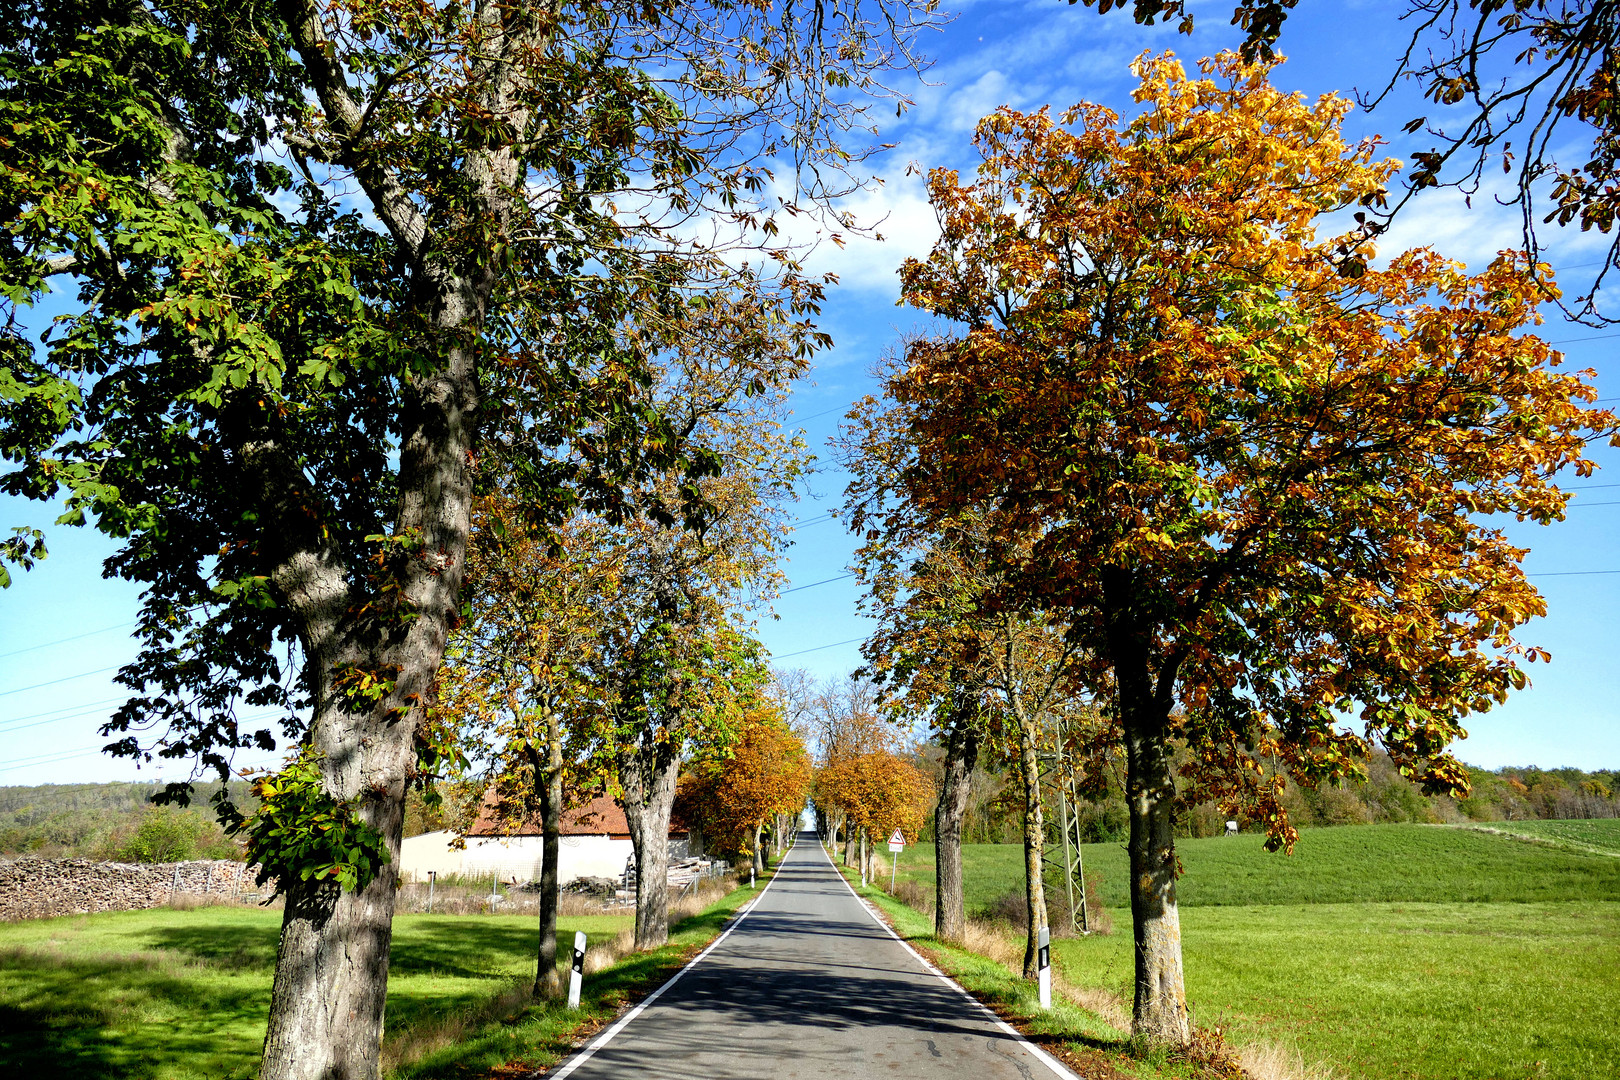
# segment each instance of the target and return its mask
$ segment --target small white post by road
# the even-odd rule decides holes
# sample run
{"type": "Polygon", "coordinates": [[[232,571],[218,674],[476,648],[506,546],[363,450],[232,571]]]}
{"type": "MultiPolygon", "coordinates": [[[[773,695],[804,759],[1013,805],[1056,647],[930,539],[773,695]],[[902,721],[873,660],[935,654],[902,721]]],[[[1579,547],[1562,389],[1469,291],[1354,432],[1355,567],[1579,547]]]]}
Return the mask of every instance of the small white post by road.
{"type": "Polygon", "coordinates": [[[751,865],[750,868],[750,879],[749,886],[751,889],[755,887],[756,875],[755,867],[751,865]]]}
{"type": "Polygon", "coordinates": [[[436,883],[437,870],[431,870],[428,872],[430,889],[427,904],[427,914],[432,913],[436,883]]]}
{"type": "Polygon", "coordinates": [[[1038,949],[1037,956],[1039,1004],[1042,1009],[1049,1009],[1051,1005],[1050,937],[1050,929],[1042,926],[1038,935],[1038,949]]]}
{"type": "Polygon", "coordinates": [[[894,891],[896,879],[898,854],[902,851],[905,845],[905,841],[901,830],[896,828],[887,843],[891,854],[891,895],[894,891]]]}
{"type": "Polygon", "coordinates": [[[569,981],[568,1004],[569,1009],[577,1009],[580,1004],[583,968],[587,939],[584,931],[576,931],[569,981]]]}

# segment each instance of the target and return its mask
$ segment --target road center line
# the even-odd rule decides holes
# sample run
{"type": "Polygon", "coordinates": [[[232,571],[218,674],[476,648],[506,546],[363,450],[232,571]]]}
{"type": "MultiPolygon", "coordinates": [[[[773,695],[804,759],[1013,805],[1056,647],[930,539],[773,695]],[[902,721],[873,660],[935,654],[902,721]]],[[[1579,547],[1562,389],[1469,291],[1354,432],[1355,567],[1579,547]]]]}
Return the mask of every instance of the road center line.
{"type": "Polygon", "coordinates": [[[1019,1032],[901,938],[875,908],[858,894],[845,876],[838,869],[825,845],[818,843],[829,866],[859,904],[874,921],[927,971],[953,989],[981,1011],[1003,1031],[1045,1065],[1061,1080],[1081,1080],[1063,1064],[1030,1042],[1019,1032]]]}
{"type": "MultiPolygon", "coordinates": [[[[554,1074],[550,1074],[552,1080],[563,1080],[597,1053],[647,1008],[672,987],[690,970],[701,962],[730,936],[758,906],[773,883],[776,876],[774,872],[761,891],[747,907],[741,910],[737,917],[726,930],[654,992],[644,999],[610,1027],[590,1045],[570,1060],[554,1074]]],[[[784,858],[796,845],[796,840],[783,854],[784,858]]],[[[779,860],[777,866],[779,871],[783,860],[779,860]]]]}

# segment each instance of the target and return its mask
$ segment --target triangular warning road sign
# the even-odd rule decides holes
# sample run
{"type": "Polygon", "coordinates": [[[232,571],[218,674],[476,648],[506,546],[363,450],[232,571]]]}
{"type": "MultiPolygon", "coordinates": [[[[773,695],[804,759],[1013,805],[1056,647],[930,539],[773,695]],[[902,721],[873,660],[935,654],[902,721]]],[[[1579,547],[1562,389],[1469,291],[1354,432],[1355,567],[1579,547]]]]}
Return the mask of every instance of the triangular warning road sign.
{"type": "Polygon", "coordinates": [[[897,828],[889,839],[889,845],[904,845],[905,841],[901,830],[897,828]]]}

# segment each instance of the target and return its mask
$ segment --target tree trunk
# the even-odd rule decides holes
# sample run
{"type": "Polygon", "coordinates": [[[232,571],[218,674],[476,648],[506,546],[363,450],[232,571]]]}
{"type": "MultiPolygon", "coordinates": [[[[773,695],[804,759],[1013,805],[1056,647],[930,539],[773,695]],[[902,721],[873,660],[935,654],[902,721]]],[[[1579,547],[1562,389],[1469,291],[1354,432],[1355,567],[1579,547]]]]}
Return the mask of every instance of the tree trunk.
{"type": "Polygon", "coordinates": [[[541,792],[543,841],[539,904],[539,935],[534,995],[541,998],[555,997],[561,993],[562,983],[557,967],[557,922],[559,899],[560,832],[563,794],[562,787],[563,758],[560,719],[554,709],[548,709],[546,715],[546,758],[544,772],[537,772],[541,792]]]}
{"type": "MultiPolygon", "coordinates": [[[[360,815],[385,837],[390,861],[360,893],[341,891],[334,883],[297,881],[286,884],[284,914],[278,947],[261,1071],[262,1080],[368,1080],[378,1075],[391,940],[391,930],[404,814],[403,779],[398,782],[400,798],[368,800],[360,815]]],[[[375,769],[375,754],[367,754],[368,764],[375,769]]]]}
{"type": "Polygon", "coordinates": [[[1145,731],[1128,723],[1126,729],[1128,769],[1127,796],[1130,818],[1129,850],[1135,953],[1134,1033],[1182,1047],[1191,1042],[1191,1026],[1185,996],[1176,884],[1177,864],[1173,833],[1174,783],[1170,748],[1163,729],[1145,731]]]}
{"type": "Polygon", "coordinates": [[[1154,677],[1146,635],[1133,619],[1134,597],[1128,572],[1114,570],[1103,578],[1109,604],[1108,649],[1115,674],[1117,700],[1127,759],[1126,796],[1130,821],[1129,855],[1135,960],[1133,1033],[1157,1042],[1183,1047],[1191,1043],[1191,1025],[1186,1003],[1176,891],[1177,862],[1173,837],[1175,786],[1168,732],[1176,663],[1165,663],[1154,677]]]}
{"type": "MultiPolygon", "coordinates": [[[[407,788],[416,766],[416,736],[442,655],[461,583],[471,510],[472,349],[451,347],[445,368],[408,384],[395,534],[418,536],[429,557],[405,559],[391,569],[404,609],[414,616],[357,628],[353,609],[362,601],[351,589],[343,555],[302,505],[267,517],[287,526],[266,536],[266,550],[279,548],[270,582],[298,629],[306,660],[303,674],[314,702],[307,743],[318,757],[325,795],[354,807],[359,817],[382,835],[389,861],[358,894],[316,881],[288,881],[260,1075],[263,1080],[374,1080],[379,1071],[394,903],[407,788]],[[360,709],[345,684],[360,674],[388,686],[382,697],[360,709]]],[[[266,485],[265,506],[275,509],[278,498],[296,498],[296,478],[276,477],[284,451],[271,438],[243,450],[248,465],[266,485]]],[[[431,322],[459,338],[479,322],[476,299],[467,289],[442,297],[431,322]]]]}
{"type": "Polygon", "coordinates": [[[943,782],[935,819],[937,901],[936,908],[936,934],[942,941],[961,942],[966,930],[961,848],[963,821],[971,793],[971,780],[978,752],[977,732],[958,716],[946,732],[943,782]]]}
{"type": "Polygon", "coordinates": [[[753,847],[752,855],[754,868],[757,875],[762,877],[766,871],[766,861],[763,846],[764,823],[756,823],[752,831],[753,847]]]}
{"type": "Polygon", "coordinates": [[[850,824],[846,815],[844,819],[845,840],[843,860],[845,865],[858,867],[857,854],[858,840],[856,834],[857,830],[850,824]]]}
{"type": "Polygon", "coordinates": [[[1038,974],[1038,940],[1040,931],[1049,927],[1043,876],[1044,823],[1034,722],[1019,717],[1020,757],[1019,769],[1024,789],[1024,837],[1028,931],[1023,968],[1024,978],[1035,979],[1038,974]]]}
{"type": "Polygon", "coordinates": [[[657,948],[667,943],[669,926],[668,863],[668,831],[676,789],[679,759],[674,749],[667,744],[660,744],[644,754],[634,750],[619,757],[620,781],[624,791],[621,803],[630,829],[637,869],[635,947],[643,951],[657,948]]]}

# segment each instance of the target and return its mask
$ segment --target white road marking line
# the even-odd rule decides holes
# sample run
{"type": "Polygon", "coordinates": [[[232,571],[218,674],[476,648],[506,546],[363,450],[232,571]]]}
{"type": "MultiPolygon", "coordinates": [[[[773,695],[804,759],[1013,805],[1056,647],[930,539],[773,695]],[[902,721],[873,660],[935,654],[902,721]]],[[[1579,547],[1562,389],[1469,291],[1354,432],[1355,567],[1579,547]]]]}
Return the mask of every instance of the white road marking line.
{"type": "Polygon", "coordinates": [[[1061,1080],[1082,1080],[1060,1062],[1030,1042],[1019,1032],[950,977],[915,950],[890,927],[873,906],[858,894],[833,862],[825,845],[818,844],[833,872],[872,919],[925,969],[954,990],[979,1009],[1002,1030],[1044,1064],[1061,1080]]]}
{"type": "MultiPolygon", "coordinates": [[[[687,973],[723,943],[731,934],[756,908],[775,879],[774,873],[759,894],[747,907],[742,909],[731,925],[707,947],[679,970],[666,982],[605,1031],[596,1041],[579,1053],[554,1074],[546,1074],[550,1080],[562,1080],[587,1061],[647,1008],[651,1005],[687,973]]],[[[789,845],[788,852],[796,845],[789,845]]],[[[778,871],[782,864],[779,860],[778,871]]]]}

